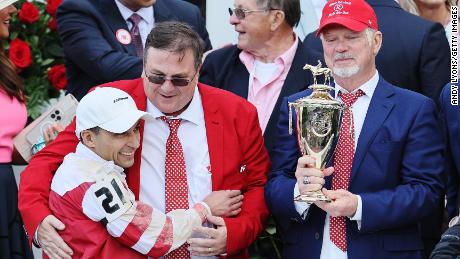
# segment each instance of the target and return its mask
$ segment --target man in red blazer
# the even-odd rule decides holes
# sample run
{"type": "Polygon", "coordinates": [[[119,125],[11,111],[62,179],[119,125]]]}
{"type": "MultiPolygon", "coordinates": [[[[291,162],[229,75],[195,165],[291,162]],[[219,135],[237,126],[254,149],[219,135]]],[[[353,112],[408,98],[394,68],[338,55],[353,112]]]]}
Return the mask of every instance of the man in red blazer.
{"type": "MultiPolygon", "coordinates": [[[[198,34],[188,26],[177,22],[158,23],[148,36],[144,57],[144,69],[143,78],[114,82],[101,85],[119,88],[131,95],[135,101],[139,109],[151,113],[156,119],[151,122],[141,123],[141,146],[134,155],[135,163],[127,172],[127,183],[137,198],[159,209],[166,209],[171,196],[177,197],[183,182],[188,190],[188,207],[212,191],[225,190],[240,190],[244,196],[243,204],[235,217],[224,217],[220,222],[211,222],[216,228],[198,228],[196,237],[188,240],[191,256],[217,256],[226,254],[228,258],[249,258],[247,248],[262,231],[268,214],[264,198],[264,186],[270,163],[258,122],[256,109],[245,100],[229,92],[197,83],[203,50],[198,34]],[[173,181],[173,187],[167,179],[169,148],[165,146],[176,130],[178,139],[181,159],[174,159],[173,164],[182,161],[186,169],[186,181],[173,181]],[[179,129],[170,131],[167,123],[180,118],[179,129]]],[[[35,237],[50,256],[70,258],[71,251],[54,230],[64,228],[63,224],[51,215],[48,203],[50,184],[54,173],[65,155],[75,151],[78,140],[75,136],[75,121],[55,139],[55,141],[35,156],[21,176],[19,196],[19,206],[27,231],[35,237]]],[[[120,152],[119,156],[131,156],[120,152]]],[[[185,258],[180,256],[172,258],[185,258]]]]}

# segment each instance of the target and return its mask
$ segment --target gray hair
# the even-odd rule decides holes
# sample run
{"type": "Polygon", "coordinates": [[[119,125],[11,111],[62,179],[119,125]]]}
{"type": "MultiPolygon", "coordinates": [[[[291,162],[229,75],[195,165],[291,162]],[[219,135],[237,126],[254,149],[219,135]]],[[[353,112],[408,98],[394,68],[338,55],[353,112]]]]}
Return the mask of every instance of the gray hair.
{"type": "Polygon", "coordinates": [[[370,46],[372,45],[372,41],[374,36],[376,32],[376,30],[369,27],[365,29],[366,38],[367,38],[369,45],[370,46]]]}
{"type": "Polygon", "coordinates": [[[285,15],[285,19],[288,24],[292,27],[295,27],[299,23],[301,14],[300,5],[300,1],[298,0],[257,0],[256,3],[259,9],[274,9],[283,11],[285,15]]]}

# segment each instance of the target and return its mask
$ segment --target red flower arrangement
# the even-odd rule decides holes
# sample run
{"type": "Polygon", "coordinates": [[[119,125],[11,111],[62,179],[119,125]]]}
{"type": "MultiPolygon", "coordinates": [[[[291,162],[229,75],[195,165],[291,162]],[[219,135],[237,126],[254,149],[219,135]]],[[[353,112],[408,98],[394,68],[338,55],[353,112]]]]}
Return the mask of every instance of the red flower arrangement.
{"type": "Polygon", "coordinates": [[[62,2],[64,0],[47,0],[46,12],[52,16],[55,17],[55,16],[57,9],[62,2]]]}
{"type": "Polygon", "coordinates": [[[38,117],[47,105],[50,98],[59,96],[59,91],[66,88],[67,82],[65,75],[65,71],[62,46],[56,30],[57,26],[55,17],[58,6],[61,4],[62,0],[19,0],[17,6],[20,6],[18,13],[11,21],[10,26],[10,42],[3,42],[3,49],[6,50],[11,61],[17,68],[18,73],[22,77],[26,91],[26,103],[29,115],[33,118],[38,117]]]}
{"type": "Polygon", "coordinates": [[[25,2],[24,2],[19,13],[19,20],[24,23],[28,23],[31,24],[37,21],[40,17],[39,10],[33,3],[25,2]]]}
{"type": "Polygon", "coordinates": [[[57,29],[57,22],[56,18],[53,17],[53,19],[52,17],[48,24],[48,26],[52,31],[56,31],[57,29]]]}
{"type": "Polygon", "coordinates": [[[32,58],[31,51],[30,47],[28,43],[17,38],[10,42],[9,55],[9,57],[11,61],[17,68],[24,69],[28,67],[32,64],[32,58]]]}
{"type": "Polygon", "coordinates": [[[61,89],[61,90],[65,89],[67,85],[66,70],[64,64],[59,64],[61,65],[56,65],[52,67],[51,68],[48,72],[48,78],[52,85],[57,89],[61,89]]]}

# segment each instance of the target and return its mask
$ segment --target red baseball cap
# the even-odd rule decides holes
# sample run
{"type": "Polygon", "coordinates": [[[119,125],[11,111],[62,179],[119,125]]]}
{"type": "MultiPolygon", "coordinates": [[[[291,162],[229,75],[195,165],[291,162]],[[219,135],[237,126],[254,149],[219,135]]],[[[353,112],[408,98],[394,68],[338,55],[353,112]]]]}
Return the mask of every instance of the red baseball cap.
{"type": "Polygon", "coordinates": [[[378,30],[378,25],[376,15],[374,11],[370,5],[363,0],[334,0],[327,2],[323,9],[319,28],[317,31],[316,35],[319,36],[321,32],[327,25],[334,24],[338,24],[343,26],[351,30],[359,32],[369,27],[375,30],[378,30]]]}

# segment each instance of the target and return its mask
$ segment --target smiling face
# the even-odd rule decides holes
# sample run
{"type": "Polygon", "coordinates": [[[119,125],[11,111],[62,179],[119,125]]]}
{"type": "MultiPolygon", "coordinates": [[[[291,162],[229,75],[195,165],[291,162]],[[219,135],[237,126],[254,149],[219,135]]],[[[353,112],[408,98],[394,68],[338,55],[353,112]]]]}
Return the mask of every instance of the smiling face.
{"type": "Polygon", "coordinates": [[[120,133],[112,133],[101,128],[97,132],[90,130],[86,130],[81,133],[83,143],[91,149],[102,158],[108,161],[112,161],[117,165],[124,168],[130,168],[134,163],[134,153],[140,145],[140,135],[139,128],[140,130],[139,121],[126,132],[120,133]]]}
{"type": "Polygon", "coordinates": [[[367,35],[366,29],[360,32],[356,32],[339,25],[334,24],[327,27],[323,30],[321,38],[324,50],[324,56],[327,66],[332,69],[335,78],[348,78],[369,79],[375,73],[375,57],[377,54],[381,44],[381,32],[376,32],[371,35],[367,35]]]}
{"type": "Polygon", "coordinates": [[[144,80],[144,90],[148,99],[163,113],[166,115],[176,116],[184,111],[192,99],[198,79],[197,69],[195,69],[194,54],[192,50],[188,49],[183,54],[171,52],[166,50],[157,49],[149,47],[146,54],[145,71],[143,76],[144,80]],[[150,76],[155,75],[165,76],[168,78],[163,84],[157,84],[150,82],[146,76],[150,76]],[[172,84],[170,78],[182,78],[190,80],[189,84],[185,86],[176,86],[172,84]]]}
{"type": "Polygon", "coordinates": [[[0,40],[5,39],[9,37],[9,29],[10,21],[12,17],[13,14],[17,12],[17,9],[13,6],[15,5],[10,5],[0,10],[0,40]]]}
{"type": "MultiPolygon", "coordinates": [[[[269,18],[270,11],[265,12],[256,12],[246,13],[245,18],[241,20],[237,18],[235,14],[231,15],[228,21],[233,25],[235,30],[238,34],[238,48],[242,49],[249,52],[256,51],[265,45],[263,44],[270,39],[271,25],[269,18]]],[[[256,0],[235,0],[234,3],[235,8],[240,8],[248,10],[260,10],[262,9],[256,5],[256,0]]]]}

